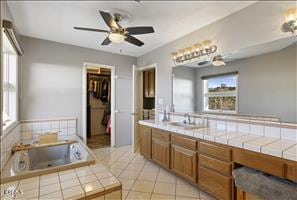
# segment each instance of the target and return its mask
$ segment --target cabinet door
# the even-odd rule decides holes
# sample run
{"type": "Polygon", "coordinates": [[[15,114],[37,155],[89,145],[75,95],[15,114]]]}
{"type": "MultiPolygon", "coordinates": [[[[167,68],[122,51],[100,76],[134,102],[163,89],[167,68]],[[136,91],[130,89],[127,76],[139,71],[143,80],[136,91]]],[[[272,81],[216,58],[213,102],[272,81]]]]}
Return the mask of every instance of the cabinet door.
{"type": "Polygon", "coordinates": [[[152,141],[152,160],[161,165],[164,167],[169,168],[170,166],[170,143],[156,138],[153,138],[152,141]]]}
{"type": "Polygon", "coordinates": [[[172,145],[171,152],[171,167],[174,172],[195,183],[196,183],[197,177],[197,153],[194,151],[189,150],[182,147],[176,146],[177,145],[172,145]]]}
{"type": "Polygon", "coordinates": [[[152,136],[151,129],[150,127],[142,126],[140,126],[140,132],[139,130],[140,136],[140,153],[145,157],[150,159],[151,157],[151,140],[152,136]]]}
{"type": "Polygon", "coordinates": [[[228,177],[226,177],[203,167],[199,167],[199,186],[204,189],[208,192],[213,195],[219,199],[225,200],[229,200],[232,199],[232,179],[228,177]]]}

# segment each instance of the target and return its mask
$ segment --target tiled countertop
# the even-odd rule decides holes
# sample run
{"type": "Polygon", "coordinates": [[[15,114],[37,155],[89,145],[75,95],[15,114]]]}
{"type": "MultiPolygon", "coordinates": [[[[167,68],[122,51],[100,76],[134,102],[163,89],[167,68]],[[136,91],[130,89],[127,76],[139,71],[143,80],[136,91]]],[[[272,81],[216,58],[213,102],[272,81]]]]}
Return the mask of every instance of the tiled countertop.
{"type": "Polygon", "coordinates": [[[106,167],[100,164],[91,165],[52,173],[6,183],[1,185],[1,199],[38,199],[42,200],[53,199],[57,200],[60,199],[90,199],[94,198],[99,199],[121,199],[121,184],[106,167]],[[7,191],[17,191],[17,194],[13,195],[6,195],[7,191]]]}
{"type": "Polygon", "coordinates": [[[271,137],[261,135],[257,135],[245,133],[241,133],[240,131],[234,132],[230,132],[214,129],[207,128],[191,129],[184,129],[181,127],[174,126],[167,122],[163,122],[151,120],[140,120],[139,124],[161,129],[173,132],[180,134],[189,136],[210,141],[245,149],[257,152],[282,158],[294,161],[297,161],[297,140],[287,140],[271,137]]]}

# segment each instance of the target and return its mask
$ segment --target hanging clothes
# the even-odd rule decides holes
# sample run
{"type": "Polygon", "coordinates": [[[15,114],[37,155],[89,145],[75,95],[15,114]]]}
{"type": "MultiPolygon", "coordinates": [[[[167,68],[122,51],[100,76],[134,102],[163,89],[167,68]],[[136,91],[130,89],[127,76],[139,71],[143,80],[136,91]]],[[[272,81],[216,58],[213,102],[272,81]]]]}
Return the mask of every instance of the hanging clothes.
{"type": "Polygon", "coordinates": [[[108,81],[104,79],[101,84],[100,87],[100,95],[99,97],[102,102],[108,102],[109,90],[109,85],[110,85],[108,81]]]}

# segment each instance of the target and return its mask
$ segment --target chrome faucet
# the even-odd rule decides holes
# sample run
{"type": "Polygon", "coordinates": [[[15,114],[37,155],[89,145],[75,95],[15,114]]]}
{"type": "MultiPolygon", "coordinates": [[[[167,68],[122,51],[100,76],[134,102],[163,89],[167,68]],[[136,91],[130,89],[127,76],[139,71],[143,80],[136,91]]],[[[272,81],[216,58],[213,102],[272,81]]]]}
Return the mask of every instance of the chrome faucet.
{"type": "MultiPolygon", "coordinates": [[[[186,119],[187,116],[188,120],[188,124],[192,124],[191,123],[190,115],[187,113],[185,113],[184,116],[186,119]]],[[[185,119],[184,122],[186,125],[187,121],[185,119]]]]}

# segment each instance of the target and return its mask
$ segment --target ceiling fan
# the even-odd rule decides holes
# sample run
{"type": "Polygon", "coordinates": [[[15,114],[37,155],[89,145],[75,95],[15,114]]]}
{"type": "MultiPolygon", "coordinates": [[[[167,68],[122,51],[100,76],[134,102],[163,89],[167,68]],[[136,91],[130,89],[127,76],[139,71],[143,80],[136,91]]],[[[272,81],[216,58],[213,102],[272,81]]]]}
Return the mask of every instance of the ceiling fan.
{"type": "Polygon", "coordinates": [[[103,45],[108,45],[112,42],[117,43],[121,43],[124,41],[128,42],[137,46],[141,47],[144,43],[138,39],[132,36],[133,35],[139,35],[143,34],[154,33],[154,29],[150,26],[146,26],[134,27],[123,28],[119,23],[122,19],[122,15],[118,14],[114,14],[114,16],[113,16],[107,12],[101,11],[99,11],[106,24],[108,25],[110,29],[109,31],[105,30],[91,28],[79,27],[74,27],[74,29],[81,30],[99,32],[108,33],[108,35],[105,40],[100,44],[103,45]]]}

